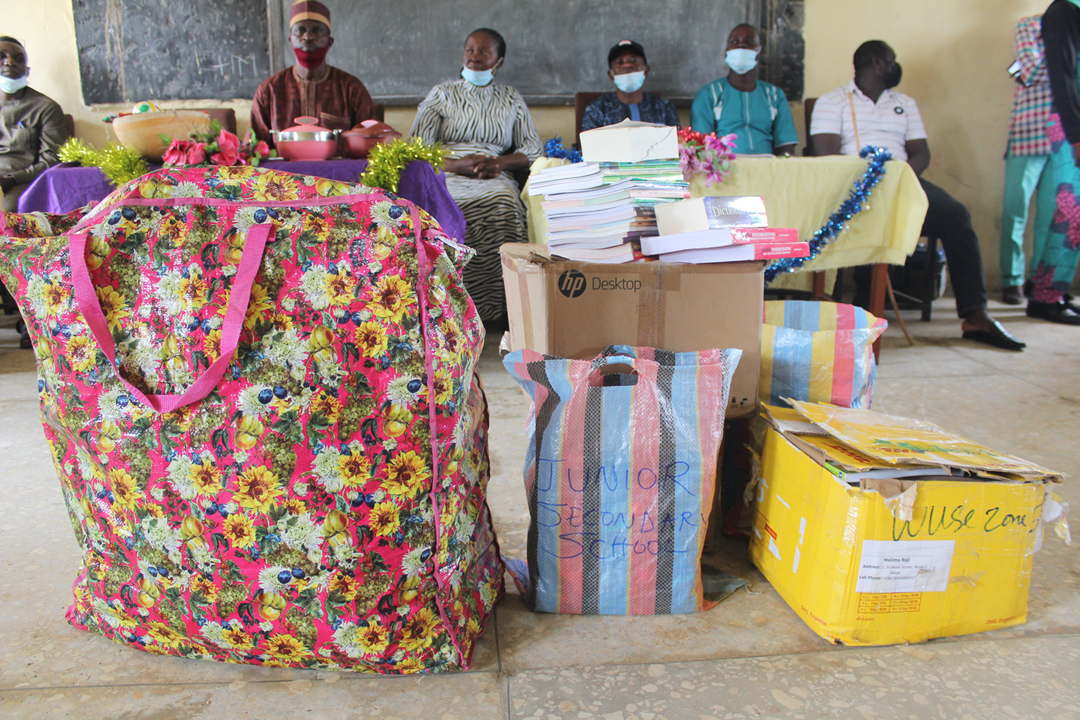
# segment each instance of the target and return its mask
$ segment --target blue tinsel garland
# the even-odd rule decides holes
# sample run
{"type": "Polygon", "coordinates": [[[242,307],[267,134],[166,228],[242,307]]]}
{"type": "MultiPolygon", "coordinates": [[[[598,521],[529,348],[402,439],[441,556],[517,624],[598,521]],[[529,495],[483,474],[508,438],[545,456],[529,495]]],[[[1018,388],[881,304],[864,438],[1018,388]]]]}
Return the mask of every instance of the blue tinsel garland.
{"type": "Polygon", "coordinates": [[[775,261],[765,269],[765,282],[769,283],[782,273],[792,272],[803,266],[805,262],[812,260],[842,232],[847,229],[847,223],[856,215],[862,211],[864,202],[868,200],[872,189],[884,175],[885,163],[893,157],[887,149],[867,146],[858,154],[862,158],[869,158],[869,166],[861,179],[856,182],[849,196],[842,204],[838,210],[831,215],[823,227],[816,232],[809,243],[810,253],[808,257],[783,259],[775,261]]]}
{"type": "Polygon", "coordinates": [[[549,158],[565,159],[572,163],[582,162],[583,158],[580,152],[571,148],[564,148],[562,144],[562,138],[557,136],[546,141],[544,147],[544,155],[549,158]]]}

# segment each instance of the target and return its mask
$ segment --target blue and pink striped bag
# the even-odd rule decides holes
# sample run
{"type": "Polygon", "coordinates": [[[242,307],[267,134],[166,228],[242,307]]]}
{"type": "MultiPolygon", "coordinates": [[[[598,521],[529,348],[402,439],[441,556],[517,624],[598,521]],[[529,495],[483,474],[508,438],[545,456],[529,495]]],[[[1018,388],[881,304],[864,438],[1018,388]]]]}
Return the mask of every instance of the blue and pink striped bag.
{"type": "Polygon", "coordinates": [[[875,362],[871,346],[887,327],[887,322],[855,306],[827,302],[772,301],[764,303],[764,323],[762,328],[759,397],[760,401],[772,405],[787,406],[784,398],[855,408],[868,409],[871,405],[875,375],[875,362]]]}
{"type": "Polygon", "coordinates": [[[570,614],[619,614],[640,615],[686,613],[708,609],[702,593],[700,558],[713,497],[717,462],[731,377],[742,353],[736,349],[681,353],[614,345],[591,361],[563,359],[526,350],[508,354],[503,365],[532,397],[524,477],[531,519],[528,535],[527,561],[506,561],[526,604],[534,611],[570,614]]]}

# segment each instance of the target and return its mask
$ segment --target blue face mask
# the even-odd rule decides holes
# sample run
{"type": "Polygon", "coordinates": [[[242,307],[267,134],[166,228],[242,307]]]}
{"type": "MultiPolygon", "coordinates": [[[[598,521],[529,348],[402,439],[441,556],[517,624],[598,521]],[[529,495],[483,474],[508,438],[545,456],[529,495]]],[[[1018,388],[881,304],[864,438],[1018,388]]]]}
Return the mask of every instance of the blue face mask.
{"type": "Polygon", "coordinates": [[[467,67],[463,67],[461,74],[462,77],[475,86],[480,87],[485,87],[493,81],[494,75],[494,69],[479,71],[472,70],[467,67]]]}
{"type": "Polygon", "coordinates": [[[749,72],[757,66],[757,51],[746,49],[733,49],[726,52],[725,60],[729,68],[737,74],[741,75],[749,72]]]}
{"type": "Polygon", "coordinates": [[[645,71],[639,71],[618,75],[614,75],[613,79],[614,83],[619,90],[626,93],[631,93],[635,92],[642,87],[645,79],[645,71]]]}

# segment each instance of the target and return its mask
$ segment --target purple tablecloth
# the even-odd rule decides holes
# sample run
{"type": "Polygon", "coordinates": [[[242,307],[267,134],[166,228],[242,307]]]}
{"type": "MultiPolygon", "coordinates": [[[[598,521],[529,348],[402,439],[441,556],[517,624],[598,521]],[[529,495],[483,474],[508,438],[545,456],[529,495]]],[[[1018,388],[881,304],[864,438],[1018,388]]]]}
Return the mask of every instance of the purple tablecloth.
{"type": "MultiPolygon", "coordinates": [[[[101,200],[116,188],[97,167],[70,166],[65,164],[52,167],[36,179],[24,192],[18,202],[18,211],[24,213],[38,211],[62,214],[101,200]]],[[[460,242],[465,240],[465,218],[447,190],[443,173],[435,170],[426,162],[416,161],[408,164],[402,173],[397,194],[415,203],[434,217],[448,236],[460,242]]],[[[271,169],[353,183],[358,181],[367,164],[366,160],[334,159],[314,162],[277,160],[265,162],[263,166],[271,169]]]]}

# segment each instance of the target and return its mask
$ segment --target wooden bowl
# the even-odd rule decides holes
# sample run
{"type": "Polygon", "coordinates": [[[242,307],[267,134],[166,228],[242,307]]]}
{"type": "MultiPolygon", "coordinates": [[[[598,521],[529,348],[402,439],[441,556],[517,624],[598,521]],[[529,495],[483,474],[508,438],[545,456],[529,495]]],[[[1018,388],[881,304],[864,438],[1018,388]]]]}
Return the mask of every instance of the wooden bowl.
{"type": "Polygon", "coordinates": [[[175,139],[187,139],[190,132],[206,133],[210,131],[211,118],[205,112],[194,110],[165,110],[167,111],[138,113],[115,118],[112,123],[113,130],[120,143],[127,148],[138,151],[152,162],[161,162],[169,143],[162,143],[159,134],[175,139]]]}

